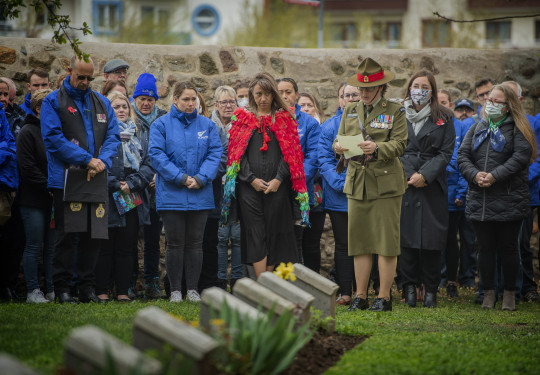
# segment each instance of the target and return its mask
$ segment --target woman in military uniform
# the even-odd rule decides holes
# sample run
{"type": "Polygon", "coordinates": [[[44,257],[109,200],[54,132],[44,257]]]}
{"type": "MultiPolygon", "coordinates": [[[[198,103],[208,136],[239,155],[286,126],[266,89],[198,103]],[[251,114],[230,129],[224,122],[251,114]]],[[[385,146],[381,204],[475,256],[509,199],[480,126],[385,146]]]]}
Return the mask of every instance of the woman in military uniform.
{"type": "MultiPolygon", "coordinates": [[[[384,98],[388,83],[394,78],[394,73],[387,71],[371,58],[367,58],[360,63],[357,74],[348,79],[348,84],[359,87],[362,102],[350,103],[344,108],[338,135],[353,136],[362,133],[365,140],[358,145],[365,154],[345,160],[347,168],[344,190],[347,196],[349,217],[348,228],[349,255],[354,256],[354,265],[357,290],[349,310],[368,309],[367,290],[372,263],[372,254],[379,254],[378,266],[380,277],[380,288],[378,297],[369,310],[376,311],[390,311],[392,307],[390,289],[396,271],[397,257],[400,253],[400,220],[401,200],[407,185],[402,165],[399,158],[405,148],[407,140],[407,127],[403,107],[384,98]]],[[[342,148],[337,139],[334,143],[334,151],[341,156],[348,149],[342,148]]]]}

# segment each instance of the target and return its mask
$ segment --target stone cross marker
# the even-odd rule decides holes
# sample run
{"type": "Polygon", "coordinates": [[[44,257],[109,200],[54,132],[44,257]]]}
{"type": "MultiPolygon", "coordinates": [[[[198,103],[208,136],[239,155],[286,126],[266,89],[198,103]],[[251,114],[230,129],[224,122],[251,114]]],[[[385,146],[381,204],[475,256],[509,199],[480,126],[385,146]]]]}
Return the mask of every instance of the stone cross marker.
{"type": "MultiPolygon", "coordinates": [[[[168,313],[156,307],[152,306],[147,308],[140,310],[135,317],[133,328],[133,345],[138,349],[142,351],[150,349],[156,349],[160,351],[166,350],[168,344],[173,350],[173,356],[178,353],[182,354],[192,360],[195,364],[192,369],[192,374],[212,374],[210,357],[219,344],[212,338],[201,331],[184,322],[180,321],[176,319],[168,313]]],[[[173,358],[169,368],[177,372],[182,369],[183,364],[178,360],[173,358]]]]}
{"type": "Polygon", "coordinates": [[[291,302],[295,305],[294,313],[300,323],[307,323],[310,319],[311,315],[310,308],[315,298],[314,296],[306,292],[302,289],[294,285],[294,283],[290,283],[277,276],[271,272],[264,272],[259,276],[258,283],[265,286],[267,289],[291,302]]]}
{"type": "Polygon", "coordinates": [[[0,374],[5,375],[3,374],[10,375],[38,375],[40,374],[24,364],[20,362],[14,357],[8,354],[4,353],[0,353],[0,374]]]}
{"type": "Polygon", "coordinates": [[[138,369],[143,373],[148,375],[161,374],[161,363],[155,359],[146,356],[137,349],[132,347],[94,326],[89,325],[74,329],[64,343],[64,363],[66,367],[76,370],[76,374],[92,374],[98,371],[107,369],[109,364],[109,355],[112,359],[116,368],[116,374],[123,375],[131,374],[134,368],[138,369]]]}
{"type": "Polygon", "coordinates": [[[294,266],[294,272],[296,276],[296,281],[292,282],[289,280],[290,283],[302,289],[315,297],[313,303],[313,307],[321,311],[321,317],[331,316],[335,320],[335,315],[336,295],[339,288],[337,284],[331,281],[301,264],[297,263],[294,266]]]}
{"type": "Polygon", "coordinates": [[[200,326],[209,329],[211,328],[210,321],[213,317],[210,311],[219,312],[221,309],[225,300],[229,307],[239,312],[242,316],[246,316],[253,319],[264,318],[267,316],[261,313],[255,308],[236,297],[217,287],[213,287],[204,290],[201,297],[200,312],[200,326]]]}
{"type": "Polygon", "coordinates": [[[274,312],[278,317],[287,311],[294,313],[295,307],[294,303],[280,296],[259,283],[249,278],[242,278],[236,282],[233,291],[233,295],[237,297],[241,300],[256,308],[261,306],[264,313],[270,310],[274,307],[274,312]]]}

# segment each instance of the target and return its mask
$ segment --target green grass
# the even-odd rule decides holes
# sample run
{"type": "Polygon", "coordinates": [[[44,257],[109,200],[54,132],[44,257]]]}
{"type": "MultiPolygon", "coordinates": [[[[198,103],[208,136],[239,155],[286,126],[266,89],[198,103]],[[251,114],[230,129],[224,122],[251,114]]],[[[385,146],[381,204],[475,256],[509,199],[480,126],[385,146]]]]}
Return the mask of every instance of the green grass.
{"type": "MultiPolygon", "coordinates": [[[[366,334],[370,337],[354,349],[348,352],[327,374],[497,374],[537,374],[540,367],[538,348],[540,341],[540,303],[519,303],[515,312],[500,311],[500,301],[495,310],[487,311],[472,303],[474,295],[471,291],[460,290],[460,297],[452,302],[439,295],[439,309],[411,308],[394,300],[394,311],[389,313],[350,312],[344,307],[338,306],[336,327],[339,332],[355,335],[366,334]]],[[[151,303],[135,302],[128,304],[110,303],[106,305],[87,304],[74,306],[52,304],[42,305],[12,304],[0,304],[0,350],[14,355],[22,361],[46,374],[53,374],[62,362],[63,342],[72,328],[87,324],[94,324],[129,344],[132,338],[131,326],[137,310],[152,304],[188,320],[198,320],[198,305],[191,303],[171,304],[165,300],[151,303]]]]}

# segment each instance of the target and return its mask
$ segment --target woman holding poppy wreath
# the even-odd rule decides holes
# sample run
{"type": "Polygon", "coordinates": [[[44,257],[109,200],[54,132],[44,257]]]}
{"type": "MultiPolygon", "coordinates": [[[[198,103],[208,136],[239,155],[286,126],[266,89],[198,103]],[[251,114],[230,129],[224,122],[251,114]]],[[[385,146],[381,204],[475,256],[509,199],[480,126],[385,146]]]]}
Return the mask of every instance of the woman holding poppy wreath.
{"type": "Polygon", "coordinates": [[[294,115],[280,97],[274,78],[267,73],[258,73],[251,82],[249,88],[249,112],[242,108],[236,110],[232,119],[232,127],[229,132],[229,143],[227,169],[222,212],[222,223],[227,223],[231,202],[236,190],[241,215],[242,231],[246,246],[242,246],[242,263],[253,264],[257,277],[263,272],[272,270],[274,266],[282,262],[296,262],[298,259],[290,194],[291,187],[296,193],[296,198],[300,203],[303,224],[308,225],[309,204],[303,165],[303,156],[294,115]]]}
{"type": "MultiPolygon", "coordinates": [[[[402,165],[399,158],[405,148],[407,137],[407,128],[402,105],[384,99],[388,84],[394,77],[394,73],[387,71],[371,58],[367,58],[360,63],[357,74],[348,79],[348,84],[359,88],[361,102],[350,102],[345,108],[342,116],[338,135],[353,136],[363,133],[364,141],[358,145],[363,151],[363,155],[355,156],[348,160],[344,191],[348,199],[348,237],[349,255],[354,257],[354,268],[357,287],[356,294],[349,307],[350,311],[359,309],[363,310],[368,308],[367,291],[372,263],[372,254],[378,254],[378,266],[380,278],[379,295],[369,310],[376,311],[392,311],[390,290],[396,270],[397,257],[400,253],[400,218],[401,200],[406,187],[406,182],[402,165]]],[[[336,139],[333,148],[336,153],[341,155],[345,150],[336,139]]],[[[342,155],[338,168],[344,160],[342,155]]]]}
{"type": "Polygon", "coordinates": [[[408,188],[403,198],[401,216],[401,248],[400,267],[406,303],[412,307],[416,307],[417,289],[423,283],[425,287],[424,307],[436,308],[436,296],[441,277],[441,253],[446,247],[447,232],[449,220],[448,211],[446,168],[453,153],[455,141],[455,131],[452,112],[438,103],[437,96],[438,91],[434,76],[429,71],[418,71],[409,81],[404,103],[408,129],[408,140],[406,150],[401,158],[408,182],[408,188]]]}

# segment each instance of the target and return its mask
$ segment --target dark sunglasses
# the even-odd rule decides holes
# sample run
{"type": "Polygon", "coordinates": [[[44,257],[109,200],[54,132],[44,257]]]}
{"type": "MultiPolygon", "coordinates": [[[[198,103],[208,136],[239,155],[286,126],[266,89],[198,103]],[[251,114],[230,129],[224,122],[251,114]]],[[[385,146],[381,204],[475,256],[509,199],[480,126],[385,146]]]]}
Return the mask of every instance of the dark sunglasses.
{"type": "Polygon", "coordinates": [[[77,79],[81,81],[85,80],[85,79],[89,81],[90,82],[94,80],[95,78],[91,76],[81,75],[77,75],[77,79]]]}

